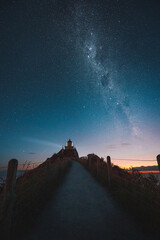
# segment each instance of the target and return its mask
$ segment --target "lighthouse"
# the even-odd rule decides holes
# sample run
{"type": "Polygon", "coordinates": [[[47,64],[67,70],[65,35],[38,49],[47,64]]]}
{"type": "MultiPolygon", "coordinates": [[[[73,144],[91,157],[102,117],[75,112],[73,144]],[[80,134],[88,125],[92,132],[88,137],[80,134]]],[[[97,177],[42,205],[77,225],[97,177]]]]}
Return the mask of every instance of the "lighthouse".
{"type": "Polygon", "coordinates": [[[74,148],[73,143],[70,139],[69,139],[66,144],[65,149],[73,149],[74,148]]]}
{"type": "Polygon", "coordinates": [[[62,147],[63,148],[59,151],[58,155],[59,153],[63,159],[77,160],[79,157],[78,153],[76,149],[73,145],[73,141],[72,143],[71,139],[70,139],[66,142],[65,149],[62,147]]]}

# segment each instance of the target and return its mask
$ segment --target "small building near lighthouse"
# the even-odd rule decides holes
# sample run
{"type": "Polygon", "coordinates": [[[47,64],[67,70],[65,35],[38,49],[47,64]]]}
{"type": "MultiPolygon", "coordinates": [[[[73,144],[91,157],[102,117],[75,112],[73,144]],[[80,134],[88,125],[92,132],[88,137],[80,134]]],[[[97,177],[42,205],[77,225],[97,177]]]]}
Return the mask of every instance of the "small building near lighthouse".
{"type": "Polygon", "coordinates": [[[73,149],[74,148],[73,143],[70,139],[69,139],[66,144],[65,149],[73,149]]]}

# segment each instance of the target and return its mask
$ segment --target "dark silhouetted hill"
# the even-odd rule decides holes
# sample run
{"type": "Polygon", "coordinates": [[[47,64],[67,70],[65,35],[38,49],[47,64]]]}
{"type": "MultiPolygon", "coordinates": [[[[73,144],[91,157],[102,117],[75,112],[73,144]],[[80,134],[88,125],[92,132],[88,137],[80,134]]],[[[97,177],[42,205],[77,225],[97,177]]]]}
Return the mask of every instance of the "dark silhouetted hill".
{"type": "Polygon", "coordinates": [[[158,171],[158,166],[142,166],[138,167],[134,167],[133,169],[140,171],[158,171]]]}

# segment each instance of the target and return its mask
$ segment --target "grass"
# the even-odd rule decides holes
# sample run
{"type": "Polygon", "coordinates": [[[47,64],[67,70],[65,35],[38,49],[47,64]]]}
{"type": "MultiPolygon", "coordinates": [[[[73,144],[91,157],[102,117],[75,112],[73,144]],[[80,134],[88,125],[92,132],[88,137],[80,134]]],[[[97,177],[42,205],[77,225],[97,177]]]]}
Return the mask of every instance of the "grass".
{"type": "Polygon", "coordinates": [[[128,173],[128,171],[120,169],[118,166],[112,166],[112,183],[110,188],[108,184],[107,163],[101,160],[102,159],[93,157],[90,161],[84,158],[80,158],[80,162],[93,176],[101,184],[105,187],[108,187],[109,190],[114,199],[116,199],[120,204],[139,225],[145,233],[152,235],[152,239],[159,239],[160,229],[158,226],[160,225],[160,186],[157,179],[154,175],[150,174],[148,178],[145,177],[137,171],[133,171],[132,173],[128,173]],[[98,165],[98,170],[96,169],[98,165]]]}
{"type": "MultiPolygon", "coordinates": [[[[12,224],[11,235],[12,235],[11,239],[21,239],[21,236],[27,234],[34,225],[39,214],[44,207],[46,203],[53,195],[54,191],[62,182],[67,171],[71,165],[71,161],[67,160],[63,160],[55,154],[52,158],[48,159],[47,161],[40,165],[36,168],[27,172],[16,180],[15,199],[12,217],[12,224]]],[[[3,208],[2,210],[3,202],[3,191],[0,195],[0,204],[1,208],[0,214],[2,231],[4,229],[3,208]]]]}

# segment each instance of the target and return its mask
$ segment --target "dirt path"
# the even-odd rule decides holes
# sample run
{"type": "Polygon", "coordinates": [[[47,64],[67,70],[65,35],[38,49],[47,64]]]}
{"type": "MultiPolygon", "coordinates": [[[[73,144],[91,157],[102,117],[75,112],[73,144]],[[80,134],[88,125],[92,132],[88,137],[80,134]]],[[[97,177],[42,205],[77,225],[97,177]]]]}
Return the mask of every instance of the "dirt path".
{"type": "Polygon", "coordinates": [[[145,239],[137,228],[129,218],[112,199],[107,191],[97,183],[87,171],[77,162],[74,162],[62,186],[58,190],[55,196],[53,196],[52,200],[41,215],[37,222],[37,226],[31,234],[23,239],[28,240],[74,240],[140,240],[145,239]]]}

